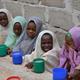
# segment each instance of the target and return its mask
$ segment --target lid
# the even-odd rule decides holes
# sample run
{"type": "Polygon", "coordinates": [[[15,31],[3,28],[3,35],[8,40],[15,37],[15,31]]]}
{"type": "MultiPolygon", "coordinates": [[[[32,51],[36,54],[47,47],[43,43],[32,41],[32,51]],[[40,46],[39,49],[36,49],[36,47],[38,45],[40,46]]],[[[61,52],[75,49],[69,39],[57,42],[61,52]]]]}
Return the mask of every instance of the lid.
{"type": "Polygon", "coordinates": [[[22,57],[22,52],[20,51],[13,51],[12,54],[12,56],[17,55],[21,55],[22,57]]]}
{"type": "Polygon", "coordinates": [[[21,80],[20,77],[16,76],[11,76],[6,79],[7,80],[21,80]]]}

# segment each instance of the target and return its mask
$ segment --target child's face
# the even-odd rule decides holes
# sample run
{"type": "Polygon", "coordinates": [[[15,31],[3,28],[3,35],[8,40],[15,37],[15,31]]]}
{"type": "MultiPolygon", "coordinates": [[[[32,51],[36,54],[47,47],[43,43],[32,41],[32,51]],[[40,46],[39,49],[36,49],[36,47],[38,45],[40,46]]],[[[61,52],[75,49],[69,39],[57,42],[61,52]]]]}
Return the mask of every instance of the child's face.
{"type": "Polygon", "coordinates": [[[66,34],[65,39],[65,43],[66,43],[68,47],[74,48],[74,43],[72,38],[69,38],[66,34]]]}
{"type": "Polygon", "coordinates": [[[36,35],[36,26],[34,22],[30,22],[27,27],[27,34],[30,38],[34,38],[36,35]]]}
{"type": "Polygon", "coordinates": [[[6,27],[8,24],[8,18],[6,14],[7,13],[1,12],[0,13],[0,24],[4,27],[6,27]]]}
{"type": "Polygon", "coordinates": [[[53,39],[51,35],[49,34],[44,34],[41,39],[41,47],[44,52],[46,52],[52,49],[53,47],[53,39]]]}
{"type": "Polygon", "coordinates": [[[20,23],[18,22],[17,21],[14,25],[13,30],[16,35],[16,36],[20,36],[22,32],[22,27],[20,23]]]}

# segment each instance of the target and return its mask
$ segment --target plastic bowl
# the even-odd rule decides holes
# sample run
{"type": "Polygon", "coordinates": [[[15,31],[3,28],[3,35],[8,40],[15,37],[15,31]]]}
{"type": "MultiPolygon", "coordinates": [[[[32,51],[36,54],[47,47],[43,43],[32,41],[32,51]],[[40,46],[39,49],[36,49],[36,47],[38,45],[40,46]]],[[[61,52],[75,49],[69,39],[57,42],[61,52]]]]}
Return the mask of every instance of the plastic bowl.
{"type": "Polygon", "coordinates": [[[11,76],[6,79],[7,80],[21,80],[20,77],[16,76],[11,76]]]}

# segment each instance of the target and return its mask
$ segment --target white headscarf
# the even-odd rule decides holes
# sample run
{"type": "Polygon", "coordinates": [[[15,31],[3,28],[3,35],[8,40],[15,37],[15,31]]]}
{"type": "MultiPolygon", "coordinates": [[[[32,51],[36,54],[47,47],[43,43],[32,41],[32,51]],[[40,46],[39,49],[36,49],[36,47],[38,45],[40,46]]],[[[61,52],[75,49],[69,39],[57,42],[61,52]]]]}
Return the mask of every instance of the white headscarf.
{"type": "Polygon", "coordinates": [[[1,12],[7,13],[6,14],[8,18],[9,23],[13,18],[12,19],[12,14],[6,9],[0,9],[0,13],[1,12]]]}
{"type": "Polygon", "coordinates": [[[10,28],[10,23],[12,21],[13,18],[12,17],[11,13],[7,9],[0,9],[0,12],[3,12],[6,13],[7,16],[8,18],[8,21],[9,22],[8,24],[7,27],[4,27],[2,25],[0,25],[0,40],[2,39],[3,41],[2,42],[0,41],[1,44],[4,43],[5,40],[8,34],[8,33],[10,31],[11,28],[10,28]],[[5,33],[5,34],[2,34],[5,33]],[[9,31],[8,31],[9,30],[9,31]]]}
{"type": "Polygon", "coordinates": [[[58,67],[59,63],[59,54],[60,48],[58,42],[54,33],[50,31],[46,30],[43,31],[39,34],[36,42],[35,51],[30,55],[26,55],[25,58],[27,58],[27,61],[31,62],[36,58],[43,58],[45,60],[46,64],[46,69],[51,72],[51,69],[55,67],[58,67]],[[49,33],[53,38],[53,46],[52,50],[48,51],[49,52],[44,52],[41,48],[41,40],[42,36],[46,33],[49,33]]]}

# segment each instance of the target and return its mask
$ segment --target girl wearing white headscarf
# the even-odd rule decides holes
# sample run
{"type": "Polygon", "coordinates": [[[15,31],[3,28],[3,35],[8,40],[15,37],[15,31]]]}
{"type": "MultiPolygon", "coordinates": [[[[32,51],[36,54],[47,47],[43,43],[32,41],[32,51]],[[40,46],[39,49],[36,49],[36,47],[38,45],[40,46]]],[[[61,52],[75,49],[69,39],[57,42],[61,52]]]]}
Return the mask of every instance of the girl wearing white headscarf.
{"type": "Polygon", "coordinates": [[[29,62],[31,62],[36,58],[41,58],[45,60],[46,64],[45,68],[46,66],[46,70],[50,71],[51,73],[52,69],[52,68],[57,67],[58,67],[59,63],[59,54],[60,48],[58,42],[54,33],[48,30],[45,30],[43,31],[39,34],[36,42],[35,50],[34,53],[33,51],[31,55],[27,55],[26,54],[25,59],[28,65],[29,62]],[[53,45],[52,43],[53,47],[51,50],[50,50],[46,52],[43,51],[41,47],[41,39],[44,34],[46,34],[46,33],[50,34],[52,36],[53,40],[53,45]]]}
{"type": "Polygon", "coordinates": [[[0,44],[3,44],[4,43],[9,31],[11,31],[11,27],[10,23],[12,20],[13,19],[11,13],[6,9],[0,9],[0,13],[3,14],[5,14],[7,17],[8,24],[4,27],[3,24],[4,26],[3,20],[2,23],[1,21],[2,25],[0,23],[0,44]]]}
{"type": "Polygon", "coordinates": [[[29,25],[30,21],[33,21],[35,23],[36,31],[35,32],[36,34],[34,38],[32,38],[27,34],[27,30],[28,24],[27,26],[24,32],[23,31],[23,36],[21,38],[19,42],[19,44],[17,44],[17,46],[12,50],[15,51],[19,50],[23,51],[23,56],[27,54],[31,54],[35,46],[36,39],[38,35],[41,30],[42,26],[42,22],[40,18],[35,16],[34,16],[30,18],[28,22],[29,25]]]}

